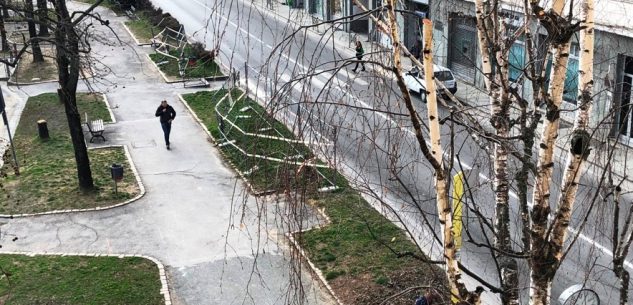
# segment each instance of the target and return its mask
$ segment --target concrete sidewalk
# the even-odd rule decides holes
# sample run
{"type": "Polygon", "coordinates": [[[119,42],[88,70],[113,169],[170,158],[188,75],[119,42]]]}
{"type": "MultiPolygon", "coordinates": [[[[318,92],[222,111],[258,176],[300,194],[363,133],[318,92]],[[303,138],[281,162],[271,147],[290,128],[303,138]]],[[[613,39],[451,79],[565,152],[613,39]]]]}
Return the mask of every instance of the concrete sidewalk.
{"type": "MultiPolygon", "coordinates": [[[[111,12],[100,9],[101,15],[111,21],[111,25],[127,46],[111,46],[95,43],[92,50],[111,71],[91,85],[106,95],[118,123],[106,126],[107,144],[127,145],[147,191],[143,198],[126,206],[105,211],[76,213],[2,220],[0,244],[3,252],[22,251],[39,252],[144,254],[157,258],[166,266],[173,304],[280,304],[292,297],[291,285],[303,285],[308,304],[333,304],[332,298],[313,281],[311,276],[303,271],[300,284],[291,275],[292,264],[287,255],[286,241],[280,236],[283,229],[278,224],[274,211],[283,210],[283,204],[250,197],[235,173],[225,164],[205,133],[177,98],[177,94],[185,92],[181,84],[165,84],[144,54],[151,50],[135,46],[121,23],[126,19],[114,16],[111,12]],[[177,112],[172,131],[172,150],[166,150],[162,138],[162,131],[154,112],[161,99],[167,99],[177,112]]],[[[11,97],[11,121],[16,125],[27,97],[45,92],[55,92],[57,83],[24,86],[11,97]]],[[[79,91],[89,89],[83,84],[79,91]]]]}

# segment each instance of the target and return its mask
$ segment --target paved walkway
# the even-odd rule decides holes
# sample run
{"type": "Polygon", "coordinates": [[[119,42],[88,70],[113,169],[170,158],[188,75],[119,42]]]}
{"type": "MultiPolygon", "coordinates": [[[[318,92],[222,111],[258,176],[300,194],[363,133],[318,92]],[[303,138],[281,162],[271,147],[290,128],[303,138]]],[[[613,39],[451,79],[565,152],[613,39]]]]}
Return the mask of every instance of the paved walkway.
{"type": "MultiPolygon", "coordinates": [[[[132,40],[120,23],[123,19],[103,11],[126,46],[93,45],[95,54],[112,71],[94,84],[95,90],[105,92],[118,123],[106,127],[107,144],[123,144],[128,146],[147,192],[143,198],[126,206],[105,211],[76,213],[2,220],[0,242],[3,251],[124,253],[148,255],[159,259],[166,267],[174,304],[286,304],[290,284],[298,284],[290,275],[290,267],[285,240],[275,233],[283,229],[277,227],[273,210],[281,204],[259,200],[249,196],[242,183],[225,163],[200,127],[177,98],[177,94],[185,92],[181,84],[166,85],[144,54],[150,50],[131,45],[132,40]],[[161,128],[153,113],[161,100],[166,98],[178,113],[172,132],[172,151],[167,151],[164,147],[161,128]]],[[[14,129],[27,97],[45,92],[54,92],[57,87],[56,83],[7,88],[2,86],[9,105],[9,112],[14,129]]],[[[309,304],[331,304],[332,300],[315,283],[309,275],[303,273],[302,282],[309,304]]]]}

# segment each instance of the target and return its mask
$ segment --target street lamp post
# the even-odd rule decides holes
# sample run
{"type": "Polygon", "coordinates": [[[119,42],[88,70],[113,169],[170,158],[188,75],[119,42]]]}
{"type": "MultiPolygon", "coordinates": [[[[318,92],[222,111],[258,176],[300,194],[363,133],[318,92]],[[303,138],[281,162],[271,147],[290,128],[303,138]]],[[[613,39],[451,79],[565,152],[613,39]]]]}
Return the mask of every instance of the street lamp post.
{"type": "Polygon", "coordinates": [[[12,151],[13,158],[15,165],[15,174],[19,176],[19,165],[15,151],[15,148],[12,139],[11,131],[10,130],[9,121],[6,114],[6,106],[3,95],[1,87],[0,88],[0,113],[2,114],[2,118],[5,125],[7,129],[9,140],[12,151]]]}

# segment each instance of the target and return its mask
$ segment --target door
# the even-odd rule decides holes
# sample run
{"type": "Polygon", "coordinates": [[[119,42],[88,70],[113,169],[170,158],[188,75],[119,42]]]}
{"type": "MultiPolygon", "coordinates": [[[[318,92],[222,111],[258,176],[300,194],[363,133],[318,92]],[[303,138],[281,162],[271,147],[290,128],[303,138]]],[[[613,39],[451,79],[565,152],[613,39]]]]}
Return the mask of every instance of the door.
{"type": "Polygon", "coordinates": [[[633,74],[625,73],[623,78],[621,98],[620,102],[621,102],[619,126],[619,135],[622,142],[632,144],[633,142],[633,115],[631,112],[633,109],[633,96],[632,92],[633,84],[633,74]]]}
{"type": "Polygon", "coordinates": [[[451,25],[451,31],[449,39],[449,65],[454,74],[459,75],[461,79],[470,83],[475,83],[477,44],[477,39],[475,18],[454,16],[451,25]]]}

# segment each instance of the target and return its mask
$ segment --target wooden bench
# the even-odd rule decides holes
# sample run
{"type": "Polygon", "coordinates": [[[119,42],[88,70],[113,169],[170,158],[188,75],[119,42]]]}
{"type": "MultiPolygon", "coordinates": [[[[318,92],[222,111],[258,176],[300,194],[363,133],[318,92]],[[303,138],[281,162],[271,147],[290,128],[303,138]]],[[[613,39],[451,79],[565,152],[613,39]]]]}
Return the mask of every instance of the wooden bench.
{"type": "Polygon", "coordinates": [[[108,140],[103,136],[104,128],[104,124],[102,119],[98,119],[96,120],[90,121],[87,113],[85,113],[85,123],[91,135],[90,143],[93,143],[94,138],[101,138],[104,142],[108,140]]]}
{"type": "Polygon", "coordinates": [[[129,18],[133,20],[137,20],[138,18],[138,16],[136,14],[136,8],[132,5],[129,6],[131,7],[127,10],[125,10],[125,12],[128,17],[129,18]]]}

